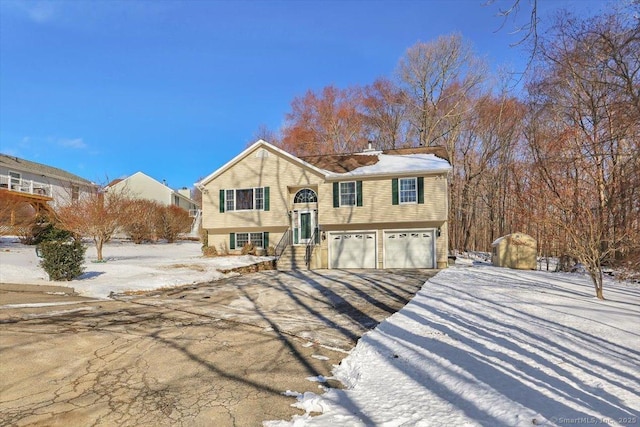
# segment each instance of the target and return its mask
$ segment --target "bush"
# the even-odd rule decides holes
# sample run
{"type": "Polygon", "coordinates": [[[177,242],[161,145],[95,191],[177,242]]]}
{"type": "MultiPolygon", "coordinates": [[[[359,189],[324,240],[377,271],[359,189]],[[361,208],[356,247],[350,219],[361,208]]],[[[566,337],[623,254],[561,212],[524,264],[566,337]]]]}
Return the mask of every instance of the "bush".
{"type": "Polygon", "coordinates": [[[253,243],[248,243],[244,245],[241,251],[242,255],[256,255],[256,248],[253,243]]]}
{"type": "Polygon", "coordinates": [[[218,252],[214,246],[203,246],[202,249],[203,255],[206,257],[214,257],[218,256],[218,252]]]}
{"type": "Polygon", "coordinates": [[[158,222],[156,226],[159,237],[166,239],[169,243],[173,243],[177,238],[180,233],[185,233],[189,232],[191,228],[192,220],[189,216],[188,211],[177,206],[172,205],[165,207],[163,209],[158,222]]]}
{"type": "Polygon", "coordinates": [[[39,244],[39,250],[43,259],[39,264],[45,271],[49,275],[49,279],[53,281],[69,281],[81,275],[84,270],[83,263],[86,249],[79,240],[53,240],[49,241],[45,241],[39,244]]]}
{"type": "Polygon", "coordinates": [[[122,228],[125,233],[134,243],[139,244],[148,241],[156,240],[157,238],[155,227],[160,218],[163,206],[156,202],[148,200],[131,200],[126,204],[125,208],[122,228]]]}
{"type": "Polygon", "coordinates": [[[45,241],[64,241],[68,240],[73,237],[72,233],[67,230],[59,228],[51,222],[47,220],[37,223],[33,228],[33,233],[32,244],[39,244],[45,241]]]}
{"type": "Polygon", "coordinates": [[[206,229],[200,228],[199,230],[199,234],[200,240],[202,244],[203,248],[209,246],[208,239],[208,232],[206,229]]]}

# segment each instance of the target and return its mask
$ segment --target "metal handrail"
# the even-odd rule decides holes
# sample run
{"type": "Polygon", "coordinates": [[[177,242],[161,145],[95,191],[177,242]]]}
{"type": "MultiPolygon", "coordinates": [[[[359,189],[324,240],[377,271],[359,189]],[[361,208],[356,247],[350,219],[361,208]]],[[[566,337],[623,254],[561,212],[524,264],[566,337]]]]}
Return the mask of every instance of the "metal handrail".
{"type": "Polygon", "coordinates": [[[311,256],[314,248],[317,244],[316,242],[316,238],[318,230],[316,227],[313,231],[313,232],[311,237],[307,243],[305,250],[305,264],[307,268],[308,269],[309,269],[311,260],[311,256]]]}
{"type": "Polygon", "coordinates": [[[280,257],[286,248],[287,247],[292,244],[292,234],[291,229],[287,229],[280,240],[276,246],[274,250],[274,255],[278,258],[280,257]]]}

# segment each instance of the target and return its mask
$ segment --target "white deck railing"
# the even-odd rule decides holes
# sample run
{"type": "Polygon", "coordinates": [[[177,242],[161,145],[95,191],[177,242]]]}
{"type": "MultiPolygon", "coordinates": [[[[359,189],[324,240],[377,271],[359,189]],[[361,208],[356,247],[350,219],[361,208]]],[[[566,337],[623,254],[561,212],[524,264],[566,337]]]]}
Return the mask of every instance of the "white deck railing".
{"type": "Polygon", "coordinates": [[[31,180],[20,179],[6,175],[0,175],[0,189],[6,189],[17,192],[38,195],[52,197],[53,193],[53,187],[51,184],[39,182],[31,180]]]}

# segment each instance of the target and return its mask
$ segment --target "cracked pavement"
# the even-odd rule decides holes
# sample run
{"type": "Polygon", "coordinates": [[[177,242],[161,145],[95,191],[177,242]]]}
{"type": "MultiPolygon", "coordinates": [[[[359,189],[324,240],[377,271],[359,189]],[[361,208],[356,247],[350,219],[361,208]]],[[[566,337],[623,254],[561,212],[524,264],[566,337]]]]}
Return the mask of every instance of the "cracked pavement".
{"type": "Polygon", "coordinates": [[[331,376],[332,366],[340,363],[361,336],[404,305],[436,270],[313,270],[288,272],[266,271],[236,276],[213,282],[131,295],[119,295],[113,300],[92,300],[49,293],[20,294],[0,284],[0,426],[261,426],[265,420],[289,420],[301,411],[291,406],[295,401],[286,391],[322,393],[324,387],[341,387],[337,382],[318,383],[314,378],[331,376]],[[22,301],[55,301],[57,305],[33,307],[7,306],[22,301]]]}

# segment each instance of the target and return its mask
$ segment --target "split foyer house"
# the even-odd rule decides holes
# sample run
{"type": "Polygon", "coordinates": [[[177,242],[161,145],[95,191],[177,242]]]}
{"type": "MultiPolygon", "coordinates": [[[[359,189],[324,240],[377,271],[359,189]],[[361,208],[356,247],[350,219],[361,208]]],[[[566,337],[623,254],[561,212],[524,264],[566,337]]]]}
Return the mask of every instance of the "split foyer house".
{"type": "Polygon", "coordinates": [[[220,250],[238,251],[248,242],[279,257],[278,264],[285,263],[294,268],[306,265],[311,268],[443,268],[447,266],[448,175],[451,167],[445,150],[439,146],[379,151],[369,149],[357,154],[296,157],[260,139],[196,185],[203,191],[203,227],[208,235],[208,245],[220,250]]]}

